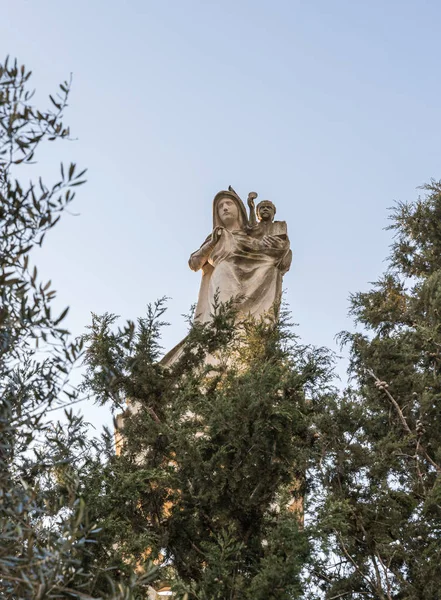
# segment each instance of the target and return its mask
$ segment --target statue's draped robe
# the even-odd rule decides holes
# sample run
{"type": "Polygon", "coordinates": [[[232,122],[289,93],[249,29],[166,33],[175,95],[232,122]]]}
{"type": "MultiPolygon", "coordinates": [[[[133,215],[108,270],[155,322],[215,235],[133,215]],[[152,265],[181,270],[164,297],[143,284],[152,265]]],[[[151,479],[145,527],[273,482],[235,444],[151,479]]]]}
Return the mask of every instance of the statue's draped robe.
{"type": "Polygon", "coordinates": [[[220,237],[214,247],[210,250],[210,238],[190,257],[189,264],[195,270],[202,268],[203,274],[196,312],[196,319],[203,322],[209,321],[216,293],[220,302],[236,299],[239,315],[257,317],[272,309],[274,305],[280,302],[282,281],[282,265],[290,256],[289,243],[288,239],[284,240],[281,248],[265,248],[259,239],[253,237],[243,230],[230,231],[223,229],[220,237]]]}

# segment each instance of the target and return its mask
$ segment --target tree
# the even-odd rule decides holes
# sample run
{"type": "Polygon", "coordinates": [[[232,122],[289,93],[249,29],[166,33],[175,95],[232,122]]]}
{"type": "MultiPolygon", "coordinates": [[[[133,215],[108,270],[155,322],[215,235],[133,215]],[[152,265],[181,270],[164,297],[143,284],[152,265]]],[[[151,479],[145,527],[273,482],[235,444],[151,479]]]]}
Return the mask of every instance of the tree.
{"type": "Polygon", "coordinates": [[[339,395],[332,388],[332,356],[325,350],[303,346],[293,333],[285,311],[262,320],[237,320],[234,303],[216,304],[210,323],[190,322],[190,331],[180,359],[169,367],[161,363],[160,335],[163,325],[164,299],[149,307],[145,317],[117,328],[115,315],[94,316],[88,334],[74,343],[61,324],[68,310],[54,316],[50,307],[55,294],[50,283],[41,283],[31,260],[33,247],[41,245],[84,179],[73,164],[61,167],[61,179],[51,186],[40,179],[24,186],[22,174],[33,161],[41,144],[70,136],[62,122],[71,84],[64,82],[48,111],[33,107],[27,69],[7,60],[0,67],[0,435],[0,593],[5,599],[58,598],[141,600],[149,598],[149,584],[171,583],[177,598],[198,600],[273,599],[437,600],[441,575],[441,182],[431,182],[417,202],[395,206],[391,227],[396,235],[387,271],[369,292],[352,295],[351,312],[365,332],[340,334],[350,353],[350,387],[339,395]],[[118,416],[117,455],[112,431],[89,440],[84,421],[69,408],[85,393],[125,414],[118,416]],[[80,392],[69,385],[69,371],[82,356],[84,342],[87,372],[80,392]],[[55,409],[65,409],[64,422],[52,421],[55,409]]]}
{"type": "Polygon", "coordinates": [[[78,392],[69,385],[69,372],[80,356],[82,342],[73,342],[62,325],[67,309],[58,315],[52,314],[51,303],[55,295],[50,282],[40,283],[36,266],[31,266],[32,248],[43,243],[46,234],[57,222],[61,214],[74,197],[75,188],[83,182],[84,171],[78,172],[75,164],[61,167],[61,179],[52,185],[46,184],[41,177],[35,182],[23,183],[24,173],[34,161],[40,147],[44,142],[68,138],[70,130],[62,123],[71,85],[64,81],[57,96],[49,96],[52,108],[43,110],[32,105],[33,92],[28,88],[31,72],[7,58],[0,68],[0,412],[0,596],[6,599],[44,599],[65,597],[78,598],[100,597],[129,599],[135,583],[123,587],[106,576],[105,569],[93,564],[89,571],[82,566],[89,553],[88,546],[96,537],[96,528],[90,521],[81,495],[80,476],[82,469],[97,464],[98,458],[94,446],[99,450],[105,441],[88,442],[83,421],[68,408],[78,399],[78,392]],[[53,422],[54,410],[65,408],[64,423],[53,422]],[[105,579],[106,585],[99,588],[97,582],[105,579]]]}
{"type": "Polygon", "coordinates": [[[80,392],[69,384],[69,372],[82,356],[83,340],[73,341],[61,324],[68,310],[53,316],[51,304],[55,295],[50,283],[39,282],[37,268],[31,264],[33,247],[40,245],[74,196],[75,187],[83,183],[84,172],[61,164],[59,180],[50,186],[41,178],[24,186],[23,174],[36,159],[41,143],[69,138],[69,129],[62,123],[71,85],[64,81],[57,96],[50,96],[51,109],[36,109],[29,83],[31,72],[8,59],[0,67],[0,286],[0,396],[0,593],[5,599],[94,598],[118,599],[147,598],[151,579],[171,581],[179,595],[195,598],[292,598],[301,594],[301,571],[309,552],[308,536],[301,524],[301,515],[289,509],[306,489],[305,470],[312,455],[311,417],[319,389],[329,378],[330,356],[303,346],[288,332],[284,316],[263,322],[245,322],[236,327],[234,306],[217,306],[211,324],[192,325],[183,357],[171,368],[161,366],[159,340],[163,302],[150,309],[146,317],[115,332],[113,316],[95,317],[88,337],[87,374],[82,390],[117,408],[128,398],[137,410],[125,415],[121,453],[115,456],[113,435],[107,431],[102,438],[88,439],[85,422],[69,408],[80,399],[80,392]],[[222,360],[208,368],[205,358],[216,354],[222,360]],[[64,421],[53,420],[55,410],[64,409],[64,421]]]}
{"type": "Polygon", "coordinates": [[[332,418],[321,423],[321,443],[325,457],[321,472],[325,492],[320,506],[322,547],[327,556],[317,568],[320,584],[329,598],[408,600],[439,598],[439,583],[441,579],[441,270],[441,181],[424,186],[425,196],[412,203],[399,203],[393,211],[391,228],[395,233],[388,271],[368,292],[352,295],[351,311],[357,322],[365,327],[365,333],[344,333],[341,340],[350,347],[350,372],[353,384],[331,410],[332,418]]]}
{"type": "Polygon", "coordinates": [[[313,459],[311,422],[319,399],[329,385],[331,358],[327,352],[302,346],[289,330],[285,317],[236,324],[234,306],[216,305],[211,323],[193,323],[181,358],[169,368],[160,364],[159,338],[164,300],[149,308],[147,317],[117,329],[114,315],[95,316],[86,340],[88,372],[85,385],[101,401],[117,407],[128,397],[131,407],[124,415],[119,456],[110,457],[101,481],[93,473],[86,485],[89,506],[97,508],[93,516],[104,530],[97,550],[98,561],[119,560],[121,573],[142,568],[147,558],[159,564],[156,584],[166,581],[172,584],[176,594],[200,600],[299,598],[302,592],[302,571],[311,550],[299,507],[306,489],[305,470],[313,459]]]}

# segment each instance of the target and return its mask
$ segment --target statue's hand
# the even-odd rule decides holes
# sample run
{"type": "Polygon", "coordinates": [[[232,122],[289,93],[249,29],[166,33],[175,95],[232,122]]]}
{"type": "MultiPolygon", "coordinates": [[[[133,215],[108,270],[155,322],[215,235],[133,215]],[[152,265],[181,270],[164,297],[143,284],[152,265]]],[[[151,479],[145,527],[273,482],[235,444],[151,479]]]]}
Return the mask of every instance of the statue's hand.
{"type": "Polygon", "coordinates": [[[254,210],[255,206],[254,200],[257,198],[257,193],[255,192],[250,192],[248,196],[247,203],[248,205],[251,210],[254,210]]]}
{"type": "Polygon", "coordinates": [[[224,227],[220,226],[216,226],[212,233],[211,240],[212,245],[215,245],[218,241],[224,229],[224,227]]]}
{"type": "Polygon", "coordinates": [[[262,239],[262,243],[265,248],[275,249],[278,250],[283,248],[285,244],[283,240],[282,240],[276,236],[269,235],[265,235],[262,239]]]}

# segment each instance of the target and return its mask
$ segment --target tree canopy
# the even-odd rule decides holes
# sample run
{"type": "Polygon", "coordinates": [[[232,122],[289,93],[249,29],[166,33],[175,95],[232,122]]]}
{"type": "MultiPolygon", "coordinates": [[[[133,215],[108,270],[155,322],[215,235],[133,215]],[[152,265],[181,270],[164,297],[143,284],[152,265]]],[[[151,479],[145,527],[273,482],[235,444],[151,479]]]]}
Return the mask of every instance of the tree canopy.
{"type": "Polygon", "coordinates": [[[57,95],[49,97],[50,108],[35,108],[29,83],[32,74],[13,60],[0,65],[0,563],[0,594],[8,600],[56,598],[150,600],[161,586],[171,586],[175,598],[185,600],[340,600],[438,600],[441,575],[441,182],[432,181],[415,202],[397,204],[390,215],[394,237],[386,273],[366,291],[352,295],[350,309],[357,328],[339,335],[349,354],[348,386],[342,390],[335,388],[334,357],[327,349],[310,347],[299,340],[283,305],[262,320],[238,319],[234,303],[215,303],[211,322],[200,324],[189,317],[189,333],[179,359],[169,366],[162,363],[161,332],[164,324],[165,299],[148,306],[145,316],[121,325],[114,314],[94,315],[85,335],[74,341],[62,325],[68,309],[54,315],[52,282],[41,282],[31,253],[56,223],[85,179],[74,163],[61,166],[59,179],[51,185],[39,178],[24,185],[27,168],[36,161],[41,144],[69,138],[64,119],[71,82],[62,83],[57,95]],[[116,430],[93,436],[71,406],[85,397],[110,407],[115,415],[116,430]],[[84,375],[78,390],[69,383],[70,371],[81,361],[84,375]]]}
{"type": "Polygon", "coordinates": [[[336,404],[332,426],[322,430],[325,457],[322,469],[322,478],[325,495],[320,507],[320,520],[325,532],[327,557],[322,570],[323,585],[328,595],[338,597],[409,600],[438,598],[441,575],[441,515],[440,492],[441,456],[440,302],[441,298],[441,183],[434,181],[423,187],[424,195],[415,202],[397,204],[392,211],[390,228],[395,234],[387,271],[367,292],[354,294],[351,298],[351,312],[364,331],[341,334],[341,341],[349,347],[351,385],[336,404]]]}
{"type": "Polygon", "coordinates": [[[0,66],[0,417],[0,596],[6,599],[86,598],[90,597],[129,598],[131,585],[116,584],[102,566],[83,567],[98,532],[96,524],[90,522],[81,492],[81,473],[86,464],[95,464],[105,440],[89,441],[82,418],[75,415],[70,406],[79,399],[79,392],[69,384],[69,374],[81,355],[82,341],[72,340],[62,325],[68,309],[53,315],[52,305],[55,294],[51,282],[40,282],[37,269],[32,263],[32,249],[43,243],[46,235],[73,199],[76,187],[83,183],[85,171],[79,171],[74,163],[60,166],[60,178],[50,185],[40,177],[25,184],[27,169],[37,160],[41,144],[69,138],[69,129],[62,123],[69,96],[70,82],[61,83],[58,94],[49,97],[50,108],[37,108],[33,103],[33,90],[29,87],[31,72],[17,62],[6,59],[0,66]],[[55,410],[64,410],[64,420],[57,420],[55,410]],[[106,586],[98,587],[101,574],[106,581],[106,586]]]}

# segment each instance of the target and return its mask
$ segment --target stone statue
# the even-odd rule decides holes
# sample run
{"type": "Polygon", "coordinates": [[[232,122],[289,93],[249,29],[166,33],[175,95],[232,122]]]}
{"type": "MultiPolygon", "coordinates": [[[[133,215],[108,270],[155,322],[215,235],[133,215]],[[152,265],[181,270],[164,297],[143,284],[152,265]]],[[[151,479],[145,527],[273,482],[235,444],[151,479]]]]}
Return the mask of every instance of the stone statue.
{"type": "MultiPolygon", "coordinates": [[[[289,248],[289,242],[287,234],[287,225],[285,221],[274,221],[276,210],[275,205],[269,200],[263,200],[255,207],[254,201],[257,197],[256,192],[250,192],[248,196],[248,205],[250,210],[248,231],[249,235],[261,239],[267,236],[276,236],[281,240],[287,242],[289,248]],[[259,222],[256,221],[256,212],[258,218],[259,222]]],[[[279,267],[283,274],[289,270],[292,259],[292,252],[289,250],[279,265],[279,267]]]]}
{"type": "MultiPolygon", "coordinates": [[[[196,319],[203,321],[209,320],[215,294],[218,293],[220,302],[224,302],[232,298],[237,298],[239,315],[259,317],[280,301],[282,288],[282,276],[289,269],[292,256],[285,222],[274,221],[275,207],[270,201],[259,202],[257,214],[260,223],[248,219],[243,202],[231,186],[228,191],[220,191],[213,200],[213,231],[198,250],[190,256],[189,265],[194,271],[202,269],[202,280],[196,312],[196,319]]],[[[251,192],[248,203],[255,198],[257,194],[251,192]]]]}
{"type": "MultiPolygon", "coordinates": [[[[280,303],[282,290],[282,276],[289,270],[292,258],[286,224],[282,221],[274,221],[275,207],[271,201],[262,201],[257,208],[258,223],[254,211],[254,200],[258,194],[251,192],[248,198],[248,204],[251,212],[249,220],[244,204],[231,185],[228,190],[218,192],[213,200],[213,232],[207,237],[198,250],[192,253],[189,259],[189,267],[195,271],[202,270],[202,276],[195,317],[198,322],[210,321],[215,295],[221,303],[235,298],[239,317],[244,316],[261,317],[280,303]]],[[[172,364],[181,354],[184,339],[160,361],[165,365],[172,364]]]]}

